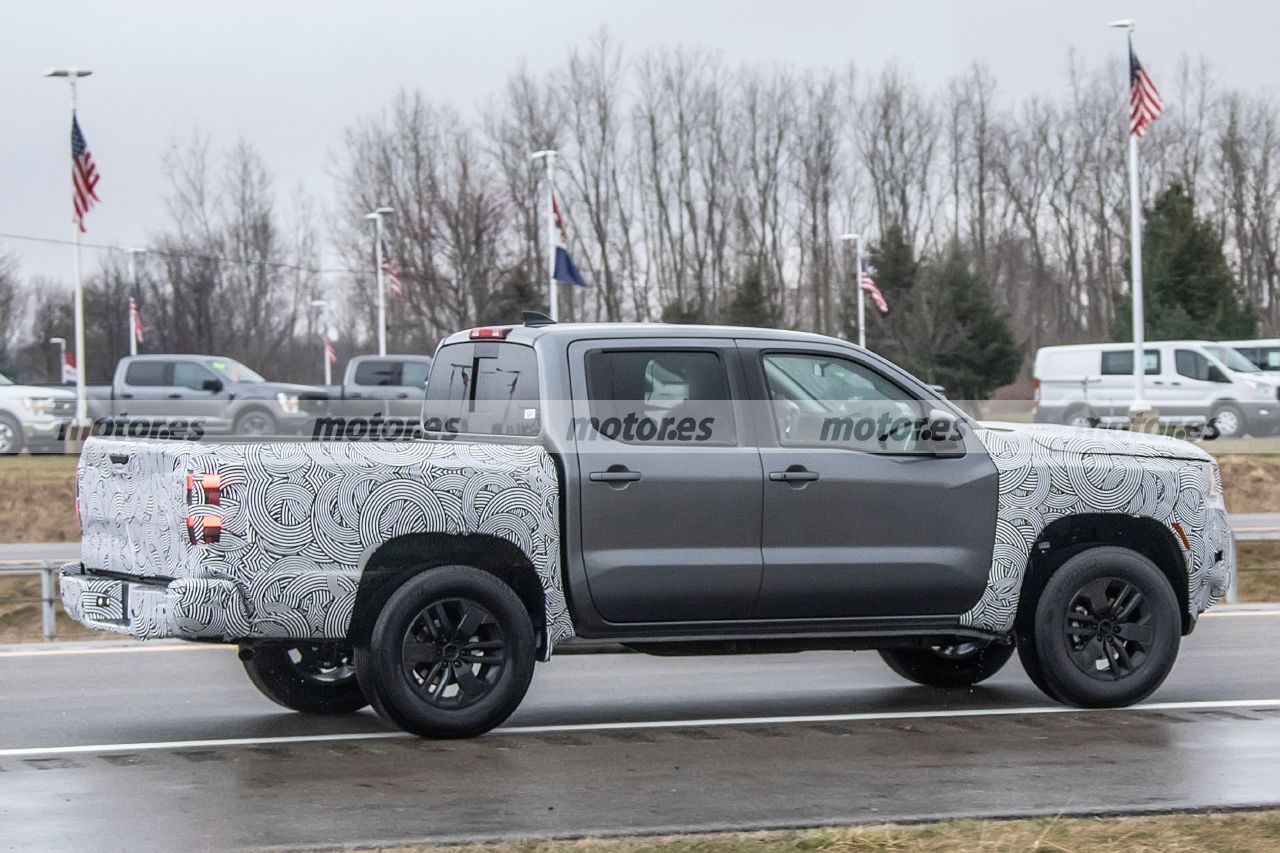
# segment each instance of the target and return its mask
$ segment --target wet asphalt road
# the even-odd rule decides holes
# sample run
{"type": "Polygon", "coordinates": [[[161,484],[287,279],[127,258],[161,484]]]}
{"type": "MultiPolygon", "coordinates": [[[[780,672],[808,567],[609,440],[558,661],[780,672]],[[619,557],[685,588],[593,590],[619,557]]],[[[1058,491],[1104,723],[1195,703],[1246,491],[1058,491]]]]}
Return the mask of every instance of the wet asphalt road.
{"type": "Polygon", "coordinates": [[[1103,712],[1065,711],[1040,695],[1015,663],[977,690],[950,693],[905,684],[870,652],[674,659],[625,654],[565,655],[539,667],[529,698],[503,731],[469,742],[426,742],[393,733],[369,712],[336,719],[307,718],[278,709],[252,689],[231,649],[178,644],[0,647],[0,849],[131,849],[213,848],[789,826],[935,817],[1280,805],[1280,610],[1273,608],[1209,616],[1185,643],[1173,675],[1143,709],[1103,712]]]}

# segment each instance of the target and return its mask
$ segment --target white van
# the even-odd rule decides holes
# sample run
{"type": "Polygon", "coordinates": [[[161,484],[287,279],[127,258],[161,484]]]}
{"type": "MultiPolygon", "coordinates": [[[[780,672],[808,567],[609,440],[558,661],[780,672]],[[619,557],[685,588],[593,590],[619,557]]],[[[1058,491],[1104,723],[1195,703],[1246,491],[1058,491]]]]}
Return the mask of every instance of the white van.
{"type": "MultiPolygon", "coordinates": [[[[1230,346],[1204,341],[1164,341],[1145,344],[1145,399],[1158,412],[1161,422],[1169,425],[1198,423],[1214,417],[1219,436],[1270,435],[1280,426],[1280,373],[1266,373],[1230,346]]],[[[1106,427],[1124,425],[1134,396],[1133,345],[1120,343],[1045,347],[1038,350],[1034,364],[1036,421],[1086,426],[1097,423],[1106,427]]]]}
{"type": "Polygon", "coordinates": [[[1239,351],[1262,371],[1280,373],[1280,339],[1258,339],[1256,340],[1226,341],[1222,343],[1239,351]]]}

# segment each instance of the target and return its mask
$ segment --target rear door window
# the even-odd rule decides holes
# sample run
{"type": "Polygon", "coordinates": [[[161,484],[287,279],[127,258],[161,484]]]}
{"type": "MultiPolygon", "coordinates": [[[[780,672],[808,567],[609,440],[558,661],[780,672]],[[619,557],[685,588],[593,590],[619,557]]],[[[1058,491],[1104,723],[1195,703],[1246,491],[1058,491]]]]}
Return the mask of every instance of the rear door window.
{"type": "Polygon", "coordinates": [[[401,385],[421,389],[426,385],[431,366],[431,361],[402,362],[401,385]]]}
{"type": "Polygon", "coordinates": [[[363,386],[386,386],[401,385],[401,363],[389,361],[365,360],[357,365],[354,376],[354,383],[363,386]]]}
{"type": "Polygon", "coordinates": [[[504,342],[454,343],[440,349],[432,365],[424,409],[424,427],[429,433],[439,431],[492,435],[535,436],[540,432],[541,408],[536,355],[532,347],[504,342]]]}
{"type": "Polygon", "coordinates": [[[172,363],[161,361],[135,361],[128,366],[125,376],[125,383],[132,386],[144,387],[165,386],[172,385],[172,363]]]}
{"type": "Polygon", "coordinates": [[[585,360],[591,431],[606,438],[630,444],[688,445],[733,445],[737,442],[726,366],[715,351],[679,350],[595,350],[587,353],[585,360]]]}

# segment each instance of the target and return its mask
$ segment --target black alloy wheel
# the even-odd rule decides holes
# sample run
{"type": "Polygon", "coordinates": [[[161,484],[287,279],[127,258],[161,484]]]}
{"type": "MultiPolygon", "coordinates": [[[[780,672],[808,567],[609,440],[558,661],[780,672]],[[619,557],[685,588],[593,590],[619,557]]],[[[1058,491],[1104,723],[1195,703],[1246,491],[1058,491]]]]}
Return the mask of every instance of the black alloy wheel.
{"type": "Polygon", "coordinates": [[[358,682],[354,662],[354,652],[351,646],[342,642],[300,642],[294,643],[266,643],[242,647],[243,664],[252,683],[266,696],[278,704],[299,712],[329,715],[355,712],[369,704],[358,682]]]}
{"type": "Polygon", "coordinates": [[[429,704],[440,709],[457,709],[469,707],[490,694],[500,679],[508,658],[505,634],[495,617],[481,604],[464,598],[447,598],[432,603],[421,610],[408,626],[403,636],[401,656],[403,672],[410,685],[429,704]]]}

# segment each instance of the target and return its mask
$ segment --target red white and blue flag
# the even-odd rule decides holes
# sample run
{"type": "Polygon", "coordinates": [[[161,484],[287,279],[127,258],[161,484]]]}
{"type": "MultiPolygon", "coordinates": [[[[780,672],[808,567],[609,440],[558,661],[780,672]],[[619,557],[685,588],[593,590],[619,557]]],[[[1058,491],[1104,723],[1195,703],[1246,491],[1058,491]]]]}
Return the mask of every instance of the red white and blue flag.
{"type": "Polygon", "coordinates": [[[887,303],[870,273],[865,270],[861,273],[860,280],[860,290],[870,296],[878,311],[882,314],[886,314],[890,311],[887,303]]]}
{"type": "Polygon", "coordinates": [[[84,216],[99,200],[96,191],[99,177],[86,141],[82,133],[76,117],[73,112],[73,121],[71,133],[71,145],[73,161],[73,199],[74,219],[81,232],[85,231],[84,216]]]}
{"type": "Polygon", "coordinates": [[[553,278],[557,281],[583,287],[588,286],[569,254],[567,246],[567,236],[565,227],[554,192],[551,195],[551,206],[556,228],[556,240],[554,248],[555,253],[553,278]]]}
{"type": "Polygon", "coordinates": [[[1142,137],[1148,125],[1156,120],[1163,113],[1163,102],[1159,92],[1148,74],[1139,61],[1133,49],[1131,37],[1129,47],[1130,71],[1130,132],[1132,136],[1142,137]]]}
{"type": "Polygon", "coordinates": [[[336,351],[333,342],[326,336],[322,336],[322,338],[324,349],[324,354],[326,361],[330,364],[336,364],[337,360],[336,351]]]}
{"type": "Polygon", "coordinates": [[[381,244],[381,253],[382,257],[381,268],[391,293],[397,297],[403,297],[403,289],[397,267],[384,239],[381,244]]]}

